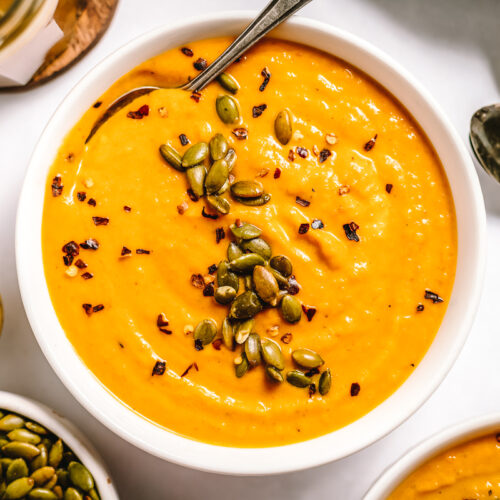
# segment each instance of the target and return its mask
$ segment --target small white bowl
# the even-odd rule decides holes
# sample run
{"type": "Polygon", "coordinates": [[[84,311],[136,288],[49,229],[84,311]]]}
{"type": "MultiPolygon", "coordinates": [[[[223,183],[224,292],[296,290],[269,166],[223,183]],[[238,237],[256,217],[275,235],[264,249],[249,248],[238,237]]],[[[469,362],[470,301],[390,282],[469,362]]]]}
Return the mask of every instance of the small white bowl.
{"type": "Polygon", "coordinates": [[[439,432],[421,443],[403,456],[383,473],[366,494],[363,500],[385,500],[406,477],[430,459],[451,448],[476,438],[499,432],[500,428],[500,412],[470,419],[439,432]]]}
{"type": "Polygon", "coordinates": [[[176,463],[203,470],[222,473],[248,475],[283,473],[307,468],[345,457],[373,443],[401,424],[429,397],[446,375],[460,351],[470,329],[479,300],[485,264],[485,216],[483,200],[475,170],[466,148],[432,97],[398,64],[377,49],[357,37],[326,24],[302,18],[294,18],[273,32],[273,36],[305,44],[326,51],[353,64],[375,79],[404,104],[430,138],[446,170],[455,202],[458,225],[458,261],[455,285],[443,322],[431,347],[414,372],[394,394],[368,414],[344,428],[312,440],[280,447],[247,449],[216,446],[188,439],[163,429],[130,410],[103,387],[78,356],[59,323],[50,299],[44,275],[41,242],[41,222],[47,173],[62,139],[82,115],[115,80],[143,61],[166,50],[198,39],[239,33],[253,17],[254,13],[230,13],[210,15],[169,25],[148,33],[131,42],[101,62],[82,79],[64,100],[50,121],[36,148],[27,172],[19,204],[16,234],[16,252],[19,283],[26,312],[41,348],[58,376],[83,406],[110,429],[147,452],[176,463]]]}
{"type": "Polygon", "coordinates": [[[91,473],[93,477],[102,500],[120,500],[105,464],[97,451],[86,437],[68,420],[43,404],[28,398],[8,392],[0,391],[0,410],[17,413],[21,416],[38,423],[54,434],[62,439],[91,473]]]}

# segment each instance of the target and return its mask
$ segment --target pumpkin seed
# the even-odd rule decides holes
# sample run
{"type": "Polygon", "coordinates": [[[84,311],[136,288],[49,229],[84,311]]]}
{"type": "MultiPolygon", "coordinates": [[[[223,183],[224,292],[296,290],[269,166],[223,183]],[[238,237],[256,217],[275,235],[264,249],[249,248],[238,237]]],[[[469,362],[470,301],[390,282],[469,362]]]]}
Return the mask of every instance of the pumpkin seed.
{"type": "Polygon", "coordinates": [[[34,500],[58,500],[57,496],[54,492],[47,488],[33,488],[29,493],[28,498],[34,500]]]}
{"type": "Polygon", "coordinates": [[[186,168],[195,166],[201,164],[208,156],[209,152],[209,148],[206,142],[200,142],[193,145],[186,150],[182,158],[182,167],[186,168]]]}
{"type": "Polygon", "coordinates": [[[263,186],[260,182],[251,180],[242,180],[234,183],[231,187],[231,193],[235,196],[242,198],[254,198],[258,197],[262,195],[264,191],[263,186]]]}
{"type": "Polygon", "coordinates": [[[281,310],[283,317],[287,322],[292,323],[296,323],[301,319],[302,309],[300,301],[292,295],[287,295],[282,298],[281,304],[281,310]]]}
{"type": "Polygon", "coordinates": [[[218,266],[217,271],[217,283],[218,287],[229,286],[233,288],[237,293],[239,289],[239,280],[238,276],[231,271],[229,267],[229,263],[226,261],[221,261],[218,266]]]}
{"type": "Polygon", "coordinates": [[[207,203],[213,208],[220,213],[224,215],[228,214],[231,206],[229,201],[227,199],[214,195],[210,195],[208,196],[207,197],[207,203]]]}
{"type": "Polygon", "coordinates": [[[57,468],[61,461],[63,457],[63,442],[59,439],[51,446],[48,457],[48,464],[53,467],[57,468]]]}
{"type": "Polygon", "coordinates": [[[41,486],[48,482],[56,472],[54,468],[49,466],[45,466],[36,470],[32,473],[30,477],[34,479],[36,485],[41,486]]]}
{"type": "Polygon", "coordinates": [[[43,486],[44,488],[51,489],[56,485],[57,481],[57,476],[55,473],[48,482],[44,485],[43,486]]]}
{"type": "Polygon", "coordinates": [[[257,295],[265,302],[273,306],[277,306],[277,295],[279,291],[278,283],[271,272],[261,265],[256,265],[253,270],[253,281],[257,295]]]}
{"type": "Polygon", "coordinates": [[[226,317],[223,321],[222,326],[221,333],[224,344],[228,349],[233,350],[234,346],[234,332],[233,327],[229,319],[229,318],[226,317]]]}
{"type": "Polygon", "coordinates": [[[199,165],[187,169],[186,174],[189,185],[195,196],[199,198],[203,197],[204,193],[204,186],[205,178],[207,174],[206,169],[203,165],[199,165]]]}
{"type": "Polygon", "coordinates": [[[25,427],[29,430],[37,434],[41,435],[45,435],[48,433],[46,429],[44,427],[37,423],[33,422],[25,422],[25,427]]]}
{"type": "Polygon", "coordinates": [[[212,194],[220,190],[225,183],[228,179],[229,170],[227,164],[224,160],[216,160],[213,164],[205,178],[205,187],[208,194],[212,194]]]}
{"type": "Polygon", "coordinates": [[[233,234],[236,238],[245,240],[250,239],[258,237],[262,234],[262,230],[254,225],[247,223],[243,223],[238,226],[235,224],[230,224],[230,229],[233,234]]]}
{"type": "Polygon", "coordinates": [[[229,261],[235,260],[237,258],[243,255],[243,252],[240,247],[233,242],[230,242],[228,246],[227,253],[227,257],[229,261]]]}
{"type": "Polygon", "coordinates": [[[223,72],[217,78],[217,80],[222,87],[233,94],[236,94],[240,88],[240,86],[236,79],[231,75],[227,73],[223,72]]]}
{"type": "Polygon", "coordinates": [[[250,366],[248,360],[247,360],[245,352],[244,351],[241,355],[241,362],[235,365],[235,371],[236,377],[240,378],[244,376],[249,369],[250,366]]]}
{"type": "Polygon", "coordinates": [[[250,365],[254,367],[261,363],[261,349],[260,351],[261,346],[260,339],[259,335],[255,333],[251,333],[248,337],[245,343],[245,351],[246,357],[250,365]]]}
{"type": "Polygon", "coordinates": [[[251,273],[254,267],[258,265],[263,266],[266,262],[263,257],[258,254],[254,253],[247,253],[233,260],[229,264],[229,269],[240,274],[251,273]]]}
{"type": "Polygon", "coordinates": [[[242,294],[236,297],[234,301],[232,302],[230,310],[230,317],[236,319],[248,319],[253,317],[257,314],[262,310],[262,305],[258,297],[253,291],[247,291],[242,294]]]}
{"type": "Polygon", "coordinates": [[[231,96],[227,95],[220,95],[216,100],[216,110],[219,117],[225,124],[232,124],[238,121],[240,116],[237,102],[235,98],[231,96]]]}
{"type": "Polygon", "coordinates": [[[86,492],[94,487],[94,481],[92,476],[85,466],[78,462],[72,461],[68,466],[69,477],[72,484],[86,492]]]}
{"type": "Polygon", "coordinates": [[[266,373],[271,380],[276,382],[281,383],[285,380],[284,379],[283,375],[280,370],[279,370],[273,366],[267,366],[266,369],[266,373]]]}
{"type": "Polygon", "coordinates": [[[319,393],[323,396],[325,396],[330,391],[332,379],[330,369],[327,369],[321,374],[318,385],[319,393]]]}
{"type": "Polygon", "coordinates": [[[100,498],[95,489],[96,488],[94,488],[87,492],[90,497],[91,500],[100,500],[100,498]]]}
{"type": "Polygon", "coordinates": [[[266,204],[270,201],[272,196],[268,193],[265,193],[260,196],[255,198],[244,198],[233,195],[233,199],[238,202],[244,205],[249,206],[261,206],[266,204]]]}
{"type": "Polygon", "coordinates": [[[0,431],[4,432],[8,432],[15,429],[20,428],[24,426],[24,419],[16,415],[8,414],[0,419],[0,431]]]}
{"type": "Polygon", "coordinates": [[[12,441],[17,441],[26,442],[31,444],[35,444],[35,445],[40,443],[41,439],[38,435],[33,433],[26,429],[16,429],[11,431],[7,434],[8,438],[12,441]]]}
{"type": "Polygon", "coordinates": [[[289,258],[283,255],[276,255],[271,258],[270,262],[270,266],[284,276],[284,277],[288,277],[292,274],[293,270],[292,264],[289,258]]]}
{"type": "Polygon", "coordinates": [[[277,281],[279,286],[286,289],[289,285],[288,280],[279,272],[271,267],[268,267],[268,269],[273,275],[277,281]]]}
{"type": "Polygon", "coordinates": [[[48,461],[48,453],[47,446],[43,443],[37,446],[40,451],[39,455],[32,460],[31,463],[31,469],[34,470],[38,469],[47,465],[48,461]]]}
{"type": "Polygon", "coordinates": [[[60,485],[58,484],[53,488],[53,492],[57,495],[56,496],[59,500],[63,500],[63,498],[64,494],[62,489],[60,485]]]}
{"type": "Polygon", "coordinates": [[[211,343],[214,339],[217,333],[217,323],[212,319],[206,319],[198,323],[194,331],[194,339],[201,341],[202,345],[207,345],[211,343]]]}
{"type": "Polygon", "coordinates": [[[180,153],[177,152],[177,150],[168,144],[164,144],[160,146],[160,153],[163,159],[171,166],[175,169],[182,172],[185,170],[182,166],[182,159],[180,153]]]}
{"type": "Polygon", "coordinates": [[[236,152],[233,148],[229,148],[224,158],[228,166],[229,172],[232,170],[236,162],[237,157],[236,152]]]}
{"type": "Polygon", "coordinates": [[[310,369],[317,368],[323,364],[324,364],[324,361],[319,354],[312,350],[303,348],[292,351],[292,357],[295,362],[302,367],[310,369]]]}
{"type": "Polygon", "coordinates": [[[13,441],[3,446],[1,449],[4,455],[11,458],[23,458],[27,460],[30,460],[37,456],[41,451],[34,445],[28,443],[13,441]]]}
{"type": "Polygon", "coordinates": [[[224,184],[216,193],[219,196],[223,194],[229,189],[231,184],[230,183],[228,178],[224,184]]]}
{"type": "Polygon", "coordinates": [[[65,491],[64,496],[64,500],[83,500],[83,496],[74,488],[70,487],[65,491]]]}
{"type": "Polygon", "coordinates": [[[235,339],[238,344],[244,344],[253,330],[255,325],[255,320],[252,318],[245,321],[243,321],[236,326],[235,335],[235,339]]]}
{"type": "Polygon", "coordinates": [[[248,252],[255,253],[261,255],[264,259],[268,260],[272,254],[272,250],[270,246],[264,239],[260,238],[255,238],[250,240],[246,240],[242,242],[241,247],[244,250],[248,252]]]}
{"type": "Polygon", "coordinates": [[[253,280],[252,275],[245,275],[243,278],[245,290],[255,291],[254,283],[253,280]]]}
{"type": "Polygon", "coordinates": [[[5,476],[7,483],[10,483],[17,479],[28,476],[29,472],[28,467],[26,463],[21,457],[12,461],[8,467],[6,471],[5,476]]]}
{"type": "Polygon", "coordinates": [[[236,294],[236,290],[229,286],[222,286],[224,287],[219,287],[215,290],[214,297],[216,301],[220,304],[225,305],[230,303],[235,298],[236,294]]]}
{"type": "Polygon", "coordinates": [[[277,342],[273,340],[268,338],[261,339],[261,346],[262,356],[266,364],[271,366],[279,370],[283,370],[285,366],[284,358],[280,347],[277,342]]]}
{"type": "Polygon", "coordinates": [[[281,144],[286,145],[290,140],[292,136],[292,128],[293,118],[291,113],[288,109],[284,109],[278,113],[274,123],[275,133],[278,140],[281,144]]]}
{"type": "Polygon", "coordinates": [[[23,477],[12,482],[8,485],[3,496],[4,500],[13,500],[20,499],[27,495],[34,486],[34,480],[27,477],[23,477]]]}
{"type": "Polygon", "coordinates": [[[293,370],[286,373],[286,378],[287,382],[296,387],[303,388],[308,387],[312,382],[312,378],[308,377],[302,372],[298,370],[293,370]]]}
{"type": "Polygon", "coordinates": [[[58,479],[58,483],[64,488],[67,488],[69,485],[69,474],[67,470],[63,469],[57,469],[56,474],[58,479]]]}
{"type": "Polygon", "coordinates": [[[213,161],[224,159],[227,153],[228,149],[228,144],[226,138],[222,134],[218,133],[214,136],[213,136],[209,143],[209,147],[210,155],[213,161]]]}

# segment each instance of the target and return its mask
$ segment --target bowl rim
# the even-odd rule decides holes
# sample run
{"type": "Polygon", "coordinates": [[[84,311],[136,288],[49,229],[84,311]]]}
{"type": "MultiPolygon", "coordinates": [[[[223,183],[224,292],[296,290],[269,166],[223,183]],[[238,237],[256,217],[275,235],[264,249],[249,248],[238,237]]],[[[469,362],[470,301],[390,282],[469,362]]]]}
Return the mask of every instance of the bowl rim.
{"type": "Polygon", "coordinates": [[[93,445],[85,435],[69,420],[41,402],[16,394],[0,390],[0,409],[16,413],[28,420],[32,420],[40,424],[60,438],[69,446],[78,458],[92,474],[102,500],[118,500],[118,495],[106,464],[93,445]]]}
{"type": "MultiPolygon", "coordinates": [[[[93,84],[92,99],[96,99],[117,77],[110,78],[111,70],[127,57],[128,70],[152,54],[138,56],[139,49],[161,41],[163,50],[188,42],[171,40],[186,31],[191,33],[191,40],[206,37],[205,32],[213,36],[236,31],[256,16],[254,11],[229,11],[191,18],[149,31],[129,42],[105,58],[87,73],[69,93],[58,107],[43,132],[30,160],[19,201],[16,226],[16,259],[21,296],[30,323],[41,349],[59,378],[79,402],[102,423],[126,440],[151,454],[178,464],[204,471],[237,475],[266,475],[302,470],[346,457],[377,441],[400,425],[426,401],[445,377],[459,353],[469,332],[479,301],[485,266],[485,211],[478,179],[470,155],[451,124],[429,93],[397,62],[367,42],[345,31],[321,22],[296,16],[273,32],[271,36],[295,40],[317,48],[320,43],[310,43],[308,36],[322,37],[337,48],[326,52],[342,58],[342,51],[353,51],[366,62],[354,64],[393,94],[424,128],[416,116],[421,108],[437,126],[440,140],[451,148],[449,154],[454,156],[453,171],[462,177],[466,197],[470,203],[466,212],[469,219],[471,258],[468,262],[467,301],[454,308],[455,315],[460,317],[453,340],[427,379],[424,385],[415,375],[425,373],[424,363],[432,346],[412,374],[395,393],[370,412],[344,428],[308,441],[267,448],[241,448],[217,446],[196,441],[162,429],[134,412],[116,399],[85,366],[76,354],[58,323],[50,326],[61,331],[64,338],[49,339],[46,314],[55,315],[48,293],[41,262],[41,240],[32,234],[40,231],[39,226],[33,233],[33,221],[42,217],[32,206],[50,165],[40,166],[51,141],[62,141],[58,126],[67,133],[71,126],[62,125],[65,116],[81,107],[82,97],[93,84]],[[418,394],[405,399],[404,410],[394,401],[404,398],[403,387],[407,392],[418,389],[418,394]],[[409,95],[408,100],[402,99],[393,88],[395,80],[409,95]],[[70,372],[66,357],[72,357],[75,364],[70,372]],[[43,179],[37,179],[37,169],[45,168],[43,179]],[[65,356],[55,355],[58,349],[66,349],[65,356]],[[112,414],[102,409],[104,405],[112,406],[112,414]],[[35,285],[42,273],[44,285],[35,285]],[[41,302],[51,311],[44,311],[41,302]]],[[[82,111],[95,102],[87,96],[82,111]]],[[[451,303],[456,295],[455,287],[445,318],[450,315],[451,303]]],[[[439,148],[429,135],[430,140],[438,152],[439,148]]],[[[444,166],[449,179],[450,171],[444,166]]]]}
{"type": "Polygon", "coordinates": [[[362,500],[385,500],[404,479],[427,461],[450,448],[489,434],[495,431],[500,431],[500,412],[473,417],[449,427],[440,430],[408,450],[397,460],[384,471],[365,494],[362,500]]]}

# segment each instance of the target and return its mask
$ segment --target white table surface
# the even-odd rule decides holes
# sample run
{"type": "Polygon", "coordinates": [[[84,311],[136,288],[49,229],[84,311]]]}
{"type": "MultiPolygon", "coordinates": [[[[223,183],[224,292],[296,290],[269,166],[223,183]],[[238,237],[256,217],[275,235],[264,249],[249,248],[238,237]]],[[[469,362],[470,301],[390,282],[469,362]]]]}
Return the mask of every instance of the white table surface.
{"type": "MultiPolygon", "coordinates": [[[[445,381],[423,407],[398,429],[374,445],[346,459],[304,472],[272,477],[238,478],[197,472],[156,459],[130,445],[109,431],[80,406],[57,378],[41,353],[27,322],[17,284],[14,250],[14,233],[17,202],[25,170],[33,148],[49,118],[62,98],[89,69],[105,56],[132,38],[154,27],[193,15],[231,9],[262,8],[266,0],[121,0],[115,19],[101,42],[78,64],[57,79],[37,89],[19,93],[0,93],[0,287],[5,309],[5,327],[0,342],[0,388],[39,399],[74,421],[92,440],[109,465],[123,500],[183,499],[298,499],[323,498],[358,500],[385,468],[411,447],[434,432],[472,416],[500,410],[500,331],[497,313],[500,306],[500,187],[480,171],[480,178],[488,213],[488,264],[483,296],[475,323],[464,349],[445,381]]],[[[303,10],[303,15],[331,23],[361,36],[386,51],[416,76],[442,105],[465,142],[470,116],[477,107],[500,101],[500,0],[315,0],[303,10]]]]}

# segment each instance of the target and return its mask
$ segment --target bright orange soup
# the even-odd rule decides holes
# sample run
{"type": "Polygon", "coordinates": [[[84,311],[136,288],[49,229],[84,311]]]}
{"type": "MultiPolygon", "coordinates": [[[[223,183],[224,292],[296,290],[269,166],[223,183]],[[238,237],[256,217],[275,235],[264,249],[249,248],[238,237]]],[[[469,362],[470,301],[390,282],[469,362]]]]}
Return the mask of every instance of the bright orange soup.
{"type": "Polygon", "coordinates": [[[138,99],[108,121],[86,146],[83,142],[102,111],[120,94],[142,84],[176,85],[197,73],[192,64],[201,56],[210,62],[231,42],[225,37],[192,43],[193,58],[176,48],[145,62],[115,83],[72,129],[58,152],[47,181],[42,233],[45,274],[53,303],[62,326],[83,361],[108,390],[134,411],[174,432],[197,440],[229,446],[264,447],[301,441],[331,432],[360,418],[391,395],[413,371],[430,346],[442,320],[453,285],[457,250],[454,206],[445,173],[429,141],[405,109],[392,96],[356,68],[329,55],[301,45],[266,38],[227,70],[242,85],[236,96],[248,138],[239,140],[232,132],[234,125],[225,125],[216,114],[215,99],[226,91],[216,82],[203,90],[199,103],[183,90],[160,90],[138,99]],[[231,224],[237,219],[258,225],[275,253],[290,257],[301,291],[295,297],[318,311],[309,322],[303,313],[300,323],[286,324],[274,307],[256,316],[256,331],[263,337],[274,335],[286,359],[285,373],[294,368],[290,352],[303,346],[319,352],[332,374],[332,388],[325,397],[285,383],[271,384],[259,366],[240,378],[235,377],[234,360],[240,352],[208,345],[201,351],[194,350],[192,327],[205,318],[214,318],[220,326],[228,310],[191,284],[192,274],[208,275],[207,268],[225,258],[231,224]],[[237,180],[258,178],[272,198],[265,206],[251,207],[231,201],[230,214],[214,220],[201,216],[205,201],[194,202],[188,197],[186,175],[167,165],[157,148],[165,142],[184,153],[178,136],[185,133],[191,144],[209,139],[221,132],[238,154],[233,173],[237,180]],[[98,250],[79,249],[78,256],[88,267],[80,269],[65,265],[61,248],[69,241],[84,242],[91,237],[99,242],[98,250]],[[287,107],[294,116],[293,137],[285,147],[277,141],[273,130],[276,114],[287,107]],[[165,313],[172,334],[161,333],[155,322],[159,313],[165,313]],[[356,223],[359,242],[347,239],[344,224],[356,223]],[[325,226],[299,234],[300,224],[310,224],[318,218],[325,226]],[[133,120],[127,114],[149,105],[149,115],[133,120]],[[158,359],[167,362],[164,375],[151,375],[158,359]],[[103,305],[104,309],[87,315],[82,304],[103,305]],[[260,92],[265,66],[272,74],[266,89],[260,92]],[[443,303],[424,299],[426,289],[440,295],[443,303]],[[216,228],[223,228],[227,237],[216,244],[216,228]],[[317,152],[327,148],[332,154],[321,163],[317,152]],[[96,226],[92,217],[107,217],[109,224],[96,226]],[[254,118],[252,108],[264,104],[268,107],[254,118]],[[120,256],[124,245],[133,252],[127,259],[120,256]],[[53,179],[59,175],[61,187],[52,188],[53,179]],[[311,203],[307,206],[296,203],[297,196],[311,203]],[[188,208],[181,215],[177,207],[185,202],[188,208]],[[351,395],[353,384],[359,384],[359,394],[351,395]],[[298,154],[297,147],[306,149],[305,159],[298,154]],[[136,254],[136,249],[147,249],[151,254],[136,254]],[[289,344],[279,340],[289,332],[289,344]]]}
{"type": "Polygon", "coordinates": [[[498,435],[489,435],[456,446],[431,459],[408,476],[396,489],[390,496],[388,500],[460,500],[485,499],[498,500],[500,496],[500,447],[498,435]]]}

